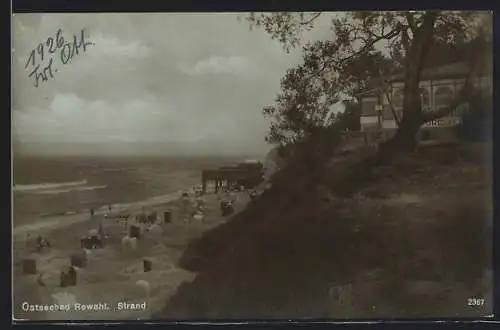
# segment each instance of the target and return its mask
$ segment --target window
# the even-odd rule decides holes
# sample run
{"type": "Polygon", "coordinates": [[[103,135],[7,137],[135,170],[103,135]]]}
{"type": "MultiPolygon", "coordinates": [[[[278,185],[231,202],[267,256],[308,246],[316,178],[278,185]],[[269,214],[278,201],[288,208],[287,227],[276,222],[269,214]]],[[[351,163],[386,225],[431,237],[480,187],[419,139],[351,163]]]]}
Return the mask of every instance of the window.
{"type": "Polygon", "coordinates": [[[420,88],[421,106],[425,109],[430,107],[430,98],[429,91],[426,89],[428,88],[420,88]]]}
{"type": "MultiPolygon", "coordinates": [[[[392,101],[394,107],[401,107],[403,106],[404,98],[404,88],[395,88],[393,92],[392,101]]],[[[425,88],[420,88],[420,95],[421,99],[422,107],[426,108],[430,107],[430,96],[429,91],[425,88]]]]}
{"type": "Polygon", "coordinates": [[[435,103],[436,109],[437,109],[448,106],[449,105],[453,102],[454,98],[454,92],[452,88],[447,86],[441,86],[436,89],[435,94],[435,103]]]}

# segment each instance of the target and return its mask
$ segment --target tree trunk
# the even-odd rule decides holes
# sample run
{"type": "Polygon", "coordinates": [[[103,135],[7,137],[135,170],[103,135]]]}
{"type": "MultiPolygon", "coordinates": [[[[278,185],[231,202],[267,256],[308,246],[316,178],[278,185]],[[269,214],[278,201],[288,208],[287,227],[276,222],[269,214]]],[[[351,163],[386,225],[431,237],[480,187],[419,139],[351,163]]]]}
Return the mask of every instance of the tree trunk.
{"type": "Polygon", "coordinates": [[[388,141],[381,145],[381,148],[385,150],[398,151],[413,151],[417,145],[416,136],[418,132],[420,125],[415,125],[416,121],[404,120],[394,136],[388,141]]]}
{"type": "Polygon", "coordinates": [[[434,23],[437,16],[437,12],[425,12],[422,25],[418,28],[412,30],[413,34],[413,39],[410,45],[407,30],[402,29],[402,42],[406,52],[404,88],[403,117],[401,123],[394,137],[384,144],[380,148],[391,151],[410,151],[414,150],[417,144],[416,137],[421,125],[423,124],[423,119],[419,88],[420,76],[424,61],[432,44],[432,39],[434,31],[434,23]]]}
{"type": "Polygon", "coordinates": [[[409,60],[406,66],[405,75],[404,97],[403,108],[403,117],[394,137],[381,145],[381,148],[385,150],[396,151],[411,151],[415,149],[417,143],[416,136],[422,123],[422,116],[419,83],[419,65],[413,61],[409,60]]]}

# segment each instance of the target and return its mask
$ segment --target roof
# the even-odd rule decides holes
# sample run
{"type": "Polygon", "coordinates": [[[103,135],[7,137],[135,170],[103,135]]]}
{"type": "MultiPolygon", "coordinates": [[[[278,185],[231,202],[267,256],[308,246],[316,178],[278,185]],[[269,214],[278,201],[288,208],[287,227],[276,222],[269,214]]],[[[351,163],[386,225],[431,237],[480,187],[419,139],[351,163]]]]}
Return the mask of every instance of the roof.
{"type": "MultiPolygon", "coordinates": [[[[468,75],[470,68],[466,63],[462,62],[458,62],[441,66],[428,68],[423,69],[421,73],[421,80],[426,80],[444,78],[462,77],[468,75]]],[[[399,72],[386,78],[388,82],[403,81],[404,79],[404,72],[399,72]]]]}
{"type": "MultiPolygon", "coordinates": [[[[433,67],[424,68],[421,73],[421,80],[440,79],[463,77],[468,75],[470,70],[470,65],[466,62],[461,61],[433,67]]],[[[479,75],[485,75],[492,71],[493,60],[491,56],[483,56],[483,58],[480,58],[477,66],[476,70],[479,75]]],[[[400,81],[404,81],[404,72],[401,68],[399,71],[394,74],[386,78],[386,80],[391,82],[400,81]]]]}
{"type": "MultiPolygon", "coordinates": [[[[465,62],[456,62],[448,64],[434,67],[424,68],[421,73],[421,81],[426,80],[458,78],[462,78],[468,75],[471,67],[465,62]]],[[[372,94],[377,90],[381,83],[381,78],[371,78],[366,85],[367,89],[357,95],[361,96],[368,96],[372,94]]],[[[493,61],[489,58],[485,58],[477,68],[479,75],[486,75],[492,72],[492,65],[493,61]]],[[[404,69],[400,69],[393,74],[385,77],[386,82],[404,82],[404,69]]]]}

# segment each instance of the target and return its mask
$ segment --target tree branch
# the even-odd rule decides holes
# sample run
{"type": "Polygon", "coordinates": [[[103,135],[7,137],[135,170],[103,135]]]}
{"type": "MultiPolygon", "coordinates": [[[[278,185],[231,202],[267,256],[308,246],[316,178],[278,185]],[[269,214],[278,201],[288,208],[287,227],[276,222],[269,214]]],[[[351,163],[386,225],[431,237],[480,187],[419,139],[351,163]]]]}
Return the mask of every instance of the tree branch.
{"type": "Polygon", "coordinates": [[[400,121],[398,117],[392,102],[392,97],[390,97],[385,85],[385,79],[382,74],[381,70],[379,70],[379,76],[381,80],[384,85],[382,88],[385,95],[389,103],[390,109],[394,118],[398,128],[400,125],[400,121]]]}
{"type": "Polygon", "coordinates": [[[321,12],[317,12],[319,13],[315,13],[309,20],[300,22],[301,25],[307,25],[311,23],[318,18],[321,14],[321,12]]]}
{"type": "Polygon", "coordinates": [[[387,33],[376,38],[372,39],[368,42],[365,42],[365,45],[350,55],[341,59],[337,61],[331,59],[328,61],[323,62],[322,68],[319,70],[324,71],[326,66],[333,63],[337,69],[339,68],[346,62],[367,51],[369,49],[376,43],[384,39],[390,40],[399,34],[403,27],[402,25],[401,25],[387,33]]]}
{"type": "Polygon", "coordinates": [[[417,25],[414,19],[414,17],[412,13],[408,12],[406,12],[405,15],[406,18],[409,26],[413,34],[414,33],[417,31],[417,25]]]}
{"type": "Polygon", "coordinates": [[[408,29],[402,29],[401,32],[401,42],[405,51],[405,54],[407,57],[410,51],[409,36],[407,30],[408,29]]]}
{"type": "Polygon", "coordinates": [[[420,46],[418,50],[418,57],[422,60],[428,52],[430,47],[432,43],[433,33],[434,35],[435,29],[434,24],[439,14],[435,12],[426,13],[423,18],[423,22],[420,29],[420,34],[415,36],[421,38],[420,42],[416,45],[420,46]]]}
{"type": "Polygon", "coordinates": [[[423,21],[420,27],[416,30],[414,34],[411,52],[411,56],[408,56],[408,61],[413,61],[416,65],[414,69],[417,73],[418,80],[420,80],[420,76],[423,65],[426,57],[431,47],[433,40],[433,35],[435,31],[434,24],[438,16],[438,12],[426,12],[423,17],[423,21]]]}
{"type": "Polygon", "coordinates": [[[389,94],[384,88],[384,92],[388,100],[390,107],[391,112],[397,125],[397,127],[399,127],[401,123],[399,118],[398,117],[392,102],[392,96],[391,98],[389,94]]]}
{"type": "Polygon", "coordinates": [[[391,39],[398,35],[402,27],[401,26],[383,35],[371,40],[364,45],[361,49],[355,52],[349,56],[338,61],[339,63],[343,63],[349,60],[366,51],[370,48],[376,43],[384,39],[391,39]]]}

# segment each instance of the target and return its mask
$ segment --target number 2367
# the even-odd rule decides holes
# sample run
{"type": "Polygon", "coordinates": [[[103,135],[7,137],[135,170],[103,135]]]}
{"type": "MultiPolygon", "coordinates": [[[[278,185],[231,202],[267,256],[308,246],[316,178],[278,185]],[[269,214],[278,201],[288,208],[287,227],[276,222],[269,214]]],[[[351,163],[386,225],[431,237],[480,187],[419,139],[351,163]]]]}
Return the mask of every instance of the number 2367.
{"type": "Polygon", "coordinates": [[[483,306],[485,302],[485,299],[481,298],[468,298],[467,301],[467,305],[470,306],[483,306]]]}

